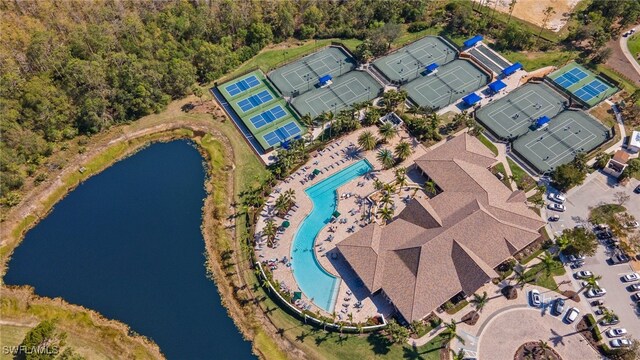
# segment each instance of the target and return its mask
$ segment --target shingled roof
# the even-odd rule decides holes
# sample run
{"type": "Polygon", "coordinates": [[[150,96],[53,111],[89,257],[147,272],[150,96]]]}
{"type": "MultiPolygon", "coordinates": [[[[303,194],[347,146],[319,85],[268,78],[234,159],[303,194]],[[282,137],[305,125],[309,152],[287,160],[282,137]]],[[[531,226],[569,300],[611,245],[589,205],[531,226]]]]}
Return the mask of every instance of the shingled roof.
{"type": "Polygon", "coordinates": [[[512,192],[487,169],[497,161],[492,153],[474,137],[463,134],[429,151],[414,163],[444,191],[430,200],[421,194],[411,201],[395,220],[383,227],[377,224],[370,224],[336,245],[371,293],[382,289],[405,319],[411,321],[421,319],[452,297],[461,292],[471,294],[498,274],[492,269],[540,237],[538,231],[545,224],[525,203],[526,198],[521,191],[512,192]]]}

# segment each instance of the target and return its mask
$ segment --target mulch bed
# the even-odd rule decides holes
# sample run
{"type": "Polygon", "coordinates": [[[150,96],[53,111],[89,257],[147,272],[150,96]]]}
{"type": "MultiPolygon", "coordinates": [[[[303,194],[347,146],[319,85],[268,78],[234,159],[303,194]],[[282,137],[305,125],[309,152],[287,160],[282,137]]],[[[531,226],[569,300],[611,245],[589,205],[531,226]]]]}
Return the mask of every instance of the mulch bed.
{"type": "Polygon", "coordinates": [[[562,295],[568,299],[570,299],[574,301],[575,302],[580,302],[581,300],[577,292],[570,290],[566,290],[562,292],[562,295]]]}
{"type": "Polygon", "coordinates": [[[554,349],[550,348],[544,350],[540,348],[540,347],[538,342],[527,342],[518,348],[514,356],[514,360],[543,360],[560,360],[562,359],[558,353],[554,349]]]}
{"type": "Polygon", "coordinates": [[[463,322],[471,326],[475,325],[479,319],[480,315],[476,312],[478,311],[470,311],[470,312],[464,315],[461,319],[463,322]]]}
{"type": "Polygon", "coordinates": [[[589,330],[589,326],[586,320],[588,318],[585,316],[577,323],[576,327],[576,331],[581,333],[581,334],[592,346],[597,347],[599,342],[595,339],[593,330],[589,330]]]}
{"type": "Polygon", "coordinates": [[[512,300],[517,298],[518,296],[516,288],[510,285],[501,289],[501,292],[507,299],[512,300]]]}

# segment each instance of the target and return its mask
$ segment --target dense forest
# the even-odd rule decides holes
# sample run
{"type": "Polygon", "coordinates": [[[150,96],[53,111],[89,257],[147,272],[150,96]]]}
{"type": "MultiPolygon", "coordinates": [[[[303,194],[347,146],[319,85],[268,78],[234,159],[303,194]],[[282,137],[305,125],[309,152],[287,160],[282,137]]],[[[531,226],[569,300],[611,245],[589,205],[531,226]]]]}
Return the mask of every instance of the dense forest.
{"type": "MultiPolygon", "coordinates": [[[[257,0],[159,1],[18,1],[2,0],[0,4],[0,44],[0,111],[2,140],[0,144],[0,190],[2,206],[13,206],[20,200],[19,191],[26,181],[43,181],[47,175],[41,169],[47,157],[65,141],[80,135],[91,135],[114,124],[132,121],[149,114],[163,110],[170,101],[190,94],[194,83],[209,83],[255,55],[268,44],[292,38],[357,38],[366,40],[357,52],[362,58],[382,54],[405,23],[411,32],[438,25],[453,33],[468,34],[486,30],[505,48],[521,49],[533,46],[533,35],[515,24],[493,23],[490,18],[476,14],[469,1],[419,0],[359,0],[347,1],[303,0],[261,1],[257,0]]],[[[610,36],[612,26],[636,21],[640,15],[639,1],[595,1],[580,15],[584,25],[571,32],[575,42],[582,44],[584,39],[597,38],[600,48],[610,36]]]]}

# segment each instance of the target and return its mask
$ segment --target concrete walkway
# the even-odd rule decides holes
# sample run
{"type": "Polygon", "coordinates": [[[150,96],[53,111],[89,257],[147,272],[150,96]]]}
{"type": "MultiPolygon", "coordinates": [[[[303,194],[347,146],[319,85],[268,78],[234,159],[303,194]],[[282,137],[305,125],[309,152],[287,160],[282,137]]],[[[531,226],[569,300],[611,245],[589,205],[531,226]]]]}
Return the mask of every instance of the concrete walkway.
{"type": "MultiPolygon", "coordinates": [[[[622,116],[618,108],[614,103],[609,100],[604,101],[611,106],[614,112],[617,124],[617,130],[620,135],[620,139],[615,143],[611,145],[606,149],[601,150],[606,153],[612,153],[622,148],[623,143],[626,136],[626,129],[625,129],[622,116]]],[[[595,158],[593,158],[586,163],[590,166],[596,162],[595,158]]]]}
{"type": "MultiPolygon", "coordinates": [[[[634,58],[629,49],[628,45],[628,41],[631,36],[626,37],[622,36],[621,36],[619,41],[621,50],[635,71],[640,75],[640,64],[634,58]]],[[[636,25],[631,29],[635,29],[637,31],[640,27],[640,25],[636,25]]]]}

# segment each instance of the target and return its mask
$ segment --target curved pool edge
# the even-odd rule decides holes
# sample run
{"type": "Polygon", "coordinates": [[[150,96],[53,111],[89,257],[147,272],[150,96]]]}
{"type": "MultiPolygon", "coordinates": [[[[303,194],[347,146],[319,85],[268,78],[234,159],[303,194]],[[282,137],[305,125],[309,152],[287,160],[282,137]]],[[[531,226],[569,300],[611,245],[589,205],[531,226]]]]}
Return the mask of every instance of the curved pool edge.
{"type": "MultiPolygon", "coordinates": [[[[313,298],[313,303],[320,308],[330,313],[334,311],[336,302],[336,298],[342,279],[340,276],[334,275],[323,266],[318,259],[316,253],[313,249],[315,248],[318,236],[322,230],[329,224],[325,223],[314,235],[311,245],[311,257],[316,266],[323,274],[332,279],[333,283],[331,287],[329,300],[326,302],[327,307],[322,306],[313,298]]],[[[365,158],[363,158],[317,183],[304,189],[304,192],[311,202],[311,210],[303,219],[299,224],[290,247],[290,256],[294,259],[294,252],[300,231],[308,219],[313,213],[317,206],[313,197],[309,195],[309,190],[331,179],[337,175],[342,173],[363,163],[367,165],[367,169],[366,173],[371,172],[374,168],[372,164],[365,158]]],[[[337,208],[339,201],[337,194],[338,189],[363,174],[355,174],[331,190],[333,191],[333,209],[337,208]]],[[[299,289],[309,297],[308,293],[303,290],[300,282],[295,270],[295,264],[292,269],[294,278],[299,289]]]]}

